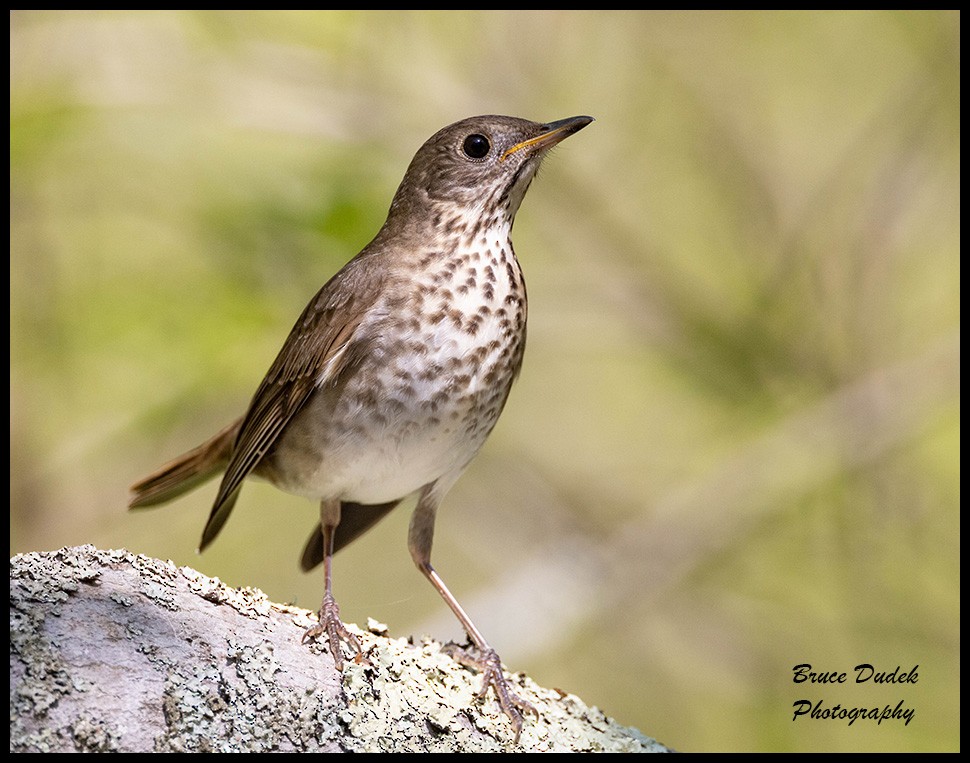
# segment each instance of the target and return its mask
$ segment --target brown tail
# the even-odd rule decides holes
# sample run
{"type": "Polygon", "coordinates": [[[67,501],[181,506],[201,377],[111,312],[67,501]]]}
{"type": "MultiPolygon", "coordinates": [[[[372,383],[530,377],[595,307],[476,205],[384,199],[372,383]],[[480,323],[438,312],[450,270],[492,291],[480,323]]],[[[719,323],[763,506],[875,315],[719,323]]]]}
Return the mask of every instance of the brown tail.
{"type": "Polygon", "coordinates": [[[152,474],[135,483],[131,488],[133,495],[128,508],[148,507],[167,502],[191,490],[225,470],[241,423],[240,418],[199,446],[171,461],[152,474]]]}
{"type": "MultiPolygon", "coordinates": [[[[341,520],[335,531],[334,549],[335,553],[355,539],[382,518],[400,503],[400,499],[383,504],[373,505],[365,505],[349,502],[343,502],[341,508],[341,520]]],[[[314,528],[307,542],[301,558],[301,568],[307,573],[323,561],[323,539],[321,527],[318,523],[314,528]]]]}
{"type": "MultiPolygon", "coordinates": [[[[131,486],[132,495],[129,508],[150,507],[170,501],[225,471],[237,438],[242,419],[240,418],[194,449],[176,458],[153,473],[131,486]]],[[[336,551],[349,543],[372,526],[400,503],[400,499],[383,504],[367,505],[346,502],[342,504],[342,520],[337,528],[334,544],[336,551]]],[[[321,527],[317,525],[311,534],[301,560],[303,571],[310,571],[323,560],[323,544],[321,527]]],[[[199,550],[212,541],[227,516],[238,493],[238,488],[225,503],[215,530],[210,532],[213,513],[199,550]]]]}

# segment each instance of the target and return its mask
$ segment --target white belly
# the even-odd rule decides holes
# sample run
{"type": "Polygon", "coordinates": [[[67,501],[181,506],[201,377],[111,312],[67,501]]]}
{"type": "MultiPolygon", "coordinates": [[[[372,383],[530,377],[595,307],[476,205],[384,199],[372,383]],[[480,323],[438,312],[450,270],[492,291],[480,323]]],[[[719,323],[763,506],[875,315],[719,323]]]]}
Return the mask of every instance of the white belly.
{"type": "Polygon", "coordinates": [[[519,274],[493,262],[487,272],[481,264],[474,273],[488,272],[492,277],[475,279],[476,289],[465,284],[465,289],[442,288],[440,278],[419,292],[431,307],[420,327],[407,326],[403,316],[376,314],[370,325],[361,327],[382,337],[350,375],[345,386],[319,388],[305,408],[284,431],[274,455],[276,466],[272,479],[282,489],[318,500],[333,498],[367,504],[383,503],[402,498],[447,474],[456,478],[480,449],[501,413],[523,350],[525,338],[525,304],[510,279],[519,274]]]}

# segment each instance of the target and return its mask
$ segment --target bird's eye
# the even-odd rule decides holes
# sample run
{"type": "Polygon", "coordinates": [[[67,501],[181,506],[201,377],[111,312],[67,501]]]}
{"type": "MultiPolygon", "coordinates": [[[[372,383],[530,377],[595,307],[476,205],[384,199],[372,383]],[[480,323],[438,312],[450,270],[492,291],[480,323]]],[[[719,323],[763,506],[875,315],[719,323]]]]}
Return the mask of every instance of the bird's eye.
{"type": "Polygon", "coordinates": [[[484,158],[490,150],[491,146],[487,137],[481,134],[476,133],[466,137],[463,144],[463,151],[469,158],[476,159],[484,158]]]}

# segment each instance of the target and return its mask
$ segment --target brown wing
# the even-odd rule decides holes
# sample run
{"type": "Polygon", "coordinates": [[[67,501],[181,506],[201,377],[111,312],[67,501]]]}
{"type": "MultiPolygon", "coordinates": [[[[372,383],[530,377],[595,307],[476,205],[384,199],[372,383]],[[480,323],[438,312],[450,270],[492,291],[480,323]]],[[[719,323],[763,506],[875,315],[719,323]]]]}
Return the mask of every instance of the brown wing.
{"type": "Polygon", "coordinates": [[[367,258],[360,254],[334,276],[320,291],[303,312],[257,391],[242,421],[232,453],[200,543],[200,550],[204,549],[216,536],[229,516],[242,482],[274,444],[286,425],[303,406],[317,386],[334,380],[366,350],[366,344],[353,336],[362,320],[375,303],[383,285],[380,268],[368,267],[367,258]]]}

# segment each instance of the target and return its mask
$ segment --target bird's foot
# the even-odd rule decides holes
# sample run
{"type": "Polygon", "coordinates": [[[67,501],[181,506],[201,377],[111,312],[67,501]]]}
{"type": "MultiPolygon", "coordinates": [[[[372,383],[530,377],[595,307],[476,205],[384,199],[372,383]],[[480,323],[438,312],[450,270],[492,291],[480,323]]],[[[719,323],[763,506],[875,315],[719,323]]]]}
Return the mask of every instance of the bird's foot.
{"type": "Polygon", "coordinates": [[[512,689],[503,672],[500,658],[493,648],[477,650],[477,654],[469,653],[466,649],[452,644],[447,647],[445,651],[456,660],[466,666],[478,670],[482,675],[482,686],[477,695],[480,699],[485,697],[490,687],[493,689],[502,711],[508,716],[515,732],[514,743],[518,743],[524,723],[523,713],[532,715],[535,719],[539,719],[539,712],[532,704],[518,696],[512,689]]]}
{"type": "Polygon", "coordinates": [[[343,669],[343,656],[341,648],[341,642],[347,643],[354,652],[354,661],[359,663],[365,660],[359,640],[350,631],[339,618],[339,607],[331,594],[327,593],[324,597],[320,611],[318,624],[311,627],[305,632],[301,640],[304,644],[308,639],[315,639],[319,636],[325,634],[338,671],[343,669]]]}

